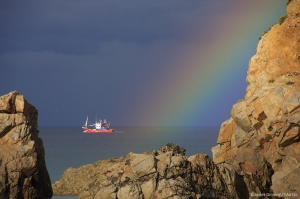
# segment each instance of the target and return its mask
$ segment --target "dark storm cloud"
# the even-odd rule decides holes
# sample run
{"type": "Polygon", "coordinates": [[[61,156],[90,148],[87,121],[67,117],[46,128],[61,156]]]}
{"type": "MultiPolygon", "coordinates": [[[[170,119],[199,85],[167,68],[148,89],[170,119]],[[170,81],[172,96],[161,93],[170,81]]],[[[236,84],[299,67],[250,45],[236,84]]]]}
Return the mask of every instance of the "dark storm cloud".
{"type": "MultiPolygon", "coordinates": [[[[191,0],[187,1],[175,0],[155,0],[151,1],[135,0],[53,0],[49,1],[33,0],[1,0],[0,5],[0,89],[1,95],[16,89],[29,100],[39,111],[39,126],[79,125],[83,123],[87,115],[92,116],[97,112],[111,121],[116,125],[166,125],[162,123],[141,123],[138,112],[143,112],[151,106],[153,96],[159,96],[159,88],[169,85],[168,78],[183,68],[187,70],[195,65],[190,65],[185,61],[189,57],[193,58],[194,52],[201,54],[226,36],[222,31],[222,27],[226,26],[227,22],[223,20],[223,15],[245,3],[239,0],[219,1],[209,1],[191,0]]],[[[224,94],[218,103],[225,107],[224,98],[227,93],[226,107],[230,108],[234,101],[244,95],[244,88],[231,94],[229,90],[224,89],[224,94]]],[[[203,124],[219,124],[227,118],[230,111],[221,111],[215,106],[211,112],[221,112],[218,116],[207,117],[203,124]]],[[[246,71],[241,71],[239,77],[245,78],[246,71]]],[[[178,75],[173,80],[185,81],[178,75]]],[[[236,80],[235,88],[244,80],[236,80]]],[[[220,48],[230,49],[227,45],[220,48]]],[[[218,59],[215,54],[213,59],[218,59]]],[[[260,5],[259,0],[255,2],[260,5]]]]}
{"type": "Polygon", "coordinates": [[[138,43],[140,45],[147,45],[159,40],[170,39],[180,39],[182,34],[186,31],[193,29],[192,25],[189,21],[198,13],[192,8],[199,4],[199,1],[180,2],[178,1],[157,1],[151,2],[129,1],[124,2],[110,1],[96,1],[90,0],[88,1],[11,1],[1,2],[1,18],[0,22],[1,32],[1,49],[0,53],[30,51],[52,51],[57,53],[70,54],[95,54],[100,50],[103,42],[114,41],[138,43]]]}

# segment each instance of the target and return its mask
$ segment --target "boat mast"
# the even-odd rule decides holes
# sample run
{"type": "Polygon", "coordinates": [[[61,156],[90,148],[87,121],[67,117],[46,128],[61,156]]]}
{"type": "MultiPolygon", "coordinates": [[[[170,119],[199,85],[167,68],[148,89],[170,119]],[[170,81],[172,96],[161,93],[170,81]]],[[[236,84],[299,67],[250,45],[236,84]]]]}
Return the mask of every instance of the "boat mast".
{"type": "Polygon", "coordinates": [[[85,123],[85,127],[87,127],[88,121],[88,117],[87,115],[87,119],[85,123]]]}

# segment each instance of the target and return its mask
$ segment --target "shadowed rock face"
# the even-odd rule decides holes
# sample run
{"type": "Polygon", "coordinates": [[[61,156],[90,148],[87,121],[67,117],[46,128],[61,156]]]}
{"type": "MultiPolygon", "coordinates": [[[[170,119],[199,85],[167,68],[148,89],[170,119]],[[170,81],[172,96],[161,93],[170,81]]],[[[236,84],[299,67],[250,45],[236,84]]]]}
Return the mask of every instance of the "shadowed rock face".
{"type": "Polygon", "coordinates": [[[287,8],[287,17],[283,23],[274,25],[270,31],[260,39],[257,49],[257,53],[250,60],[247,79],[248,84],[246,96],[244,100],[240,101],[232,107],[231,118],[224,122],[221,127],[218,140],[218,146],[213,148],[213,160],[225,174],[225,180],[231,190],[236,190],[238,194],[246,193],[292,193],[296,194],[300,197],[300,175],[300,88],[300,2],[297,0],[288,1],[287,8]],[[235,186],[236,182],[236,178],[240,179],[244,184],[243,188],[235,186]]]}
{"type": "Polygon", "coordinates": [[[227,188],[218,169],[207,155],[199,154],[192,156],[188,158],[181,153],[186,150],[176,145],[171,143],[164,146],[160,149],[151,153],[138,154],[130,153],[127,156],[99,161],[94,164],[85,165],[77,169],[70,168],[64,172],[61,180],[56,182],[53,186],[54,194],[61,195],[79,195],[79,198],[93,198],[98,199],[102,198],[125,199],[136,199],[143,198],[147,199],[174,198],[219,198],[226,199],[232,197],[227,188]]]}
{"type": "Polygon", "coordinates": [[[52,197],[52,190],[49,175],[45,164],[43,142],[38,136],[37,123],[37,119],[38,113],[36,109],[26,101],[26,99],[16,91],[0,97],[0,198],[6,199],[27,198],[36,198],[47,199],[52,197]]]}

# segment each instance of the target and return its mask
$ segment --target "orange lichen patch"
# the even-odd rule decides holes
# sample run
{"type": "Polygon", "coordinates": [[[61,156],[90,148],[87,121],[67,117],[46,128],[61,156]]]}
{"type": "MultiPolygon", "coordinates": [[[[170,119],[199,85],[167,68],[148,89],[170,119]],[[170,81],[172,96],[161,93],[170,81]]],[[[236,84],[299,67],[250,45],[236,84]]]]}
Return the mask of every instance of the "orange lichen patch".
{"type": "Polygon", "coordinates": [[[167,166],[167,164],[166,163],[162,161],[158,161],[156,166],[158,167],[156,168],[159,168],[163,166],[167,166]]]}
{"type": "Polygon", "coordinates": [[[263,143],[261,143],[263,148],[264,153],[268,151],[270,147],[270,144],[272,143],[263,141],[263,143]]]}
{"type": "Polygon", "coordinates": [[[124,175],[126,175],[127,176],[132,174],[132,171],[131,166],[127,165],[125,165],[124,170],[124,175]]]}
{"type": "Polygon", "coordinates": [[[248,164],[240,164],[241,169],[245,172],[248,173],[256,173],[257,170],[255,168],[248,164]]]}
{"type": "Polygon", "coordinates": [[[300,142],[296,142],[294,143],[293,144],[293,150],[294,154],[299,156],[300,154],[300,142]]]}

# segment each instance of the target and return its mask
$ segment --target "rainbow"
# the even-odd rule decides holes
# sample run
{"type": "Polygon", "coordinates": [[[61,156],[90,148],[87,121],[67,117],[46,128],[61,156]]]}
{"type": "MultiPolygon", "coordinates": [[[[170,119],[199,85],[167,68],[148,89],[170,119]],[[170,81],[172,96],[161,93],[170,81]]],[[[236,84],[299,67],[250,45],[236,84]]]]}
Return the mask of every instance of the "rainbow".
{"type": "MultiPolygon", "coordinates": [[[[211,113],[212,107],[225,105],[222,101],[230,100],[231,92],[235,92],[235,88],[238,87],[236,79],[245,79],[241,83],[242,89],[246,91],[246,84],[245,80],[248,66],[249,59],[253,56],[261,33],[271,25],[282,15],[286,13],[285,8],[286,1],[263,0],[241,1],[224,7],[220,10],[219,17],[215,17],[210,23],[211,26],[206,30],[196,28],[188,43],[182,46],[172,52],[170,57],[166,57],[165,63],[173,67],[169,74],[163,73],[156,78],[162,78],[164,83],[159,85],[155,84],[149,85],[146,94],[146,102],[138,102],[134,112],[139,124],[169,126],[180,125],[184,125],[188,126],[196,124],[203,126],[219,125],[228,118],[218,118],[213,122],[206,124],[200,122],[207,117],[214,117],[217,113],[211,113]]],[[[231,107],[238,99],[234,99],[235,102],[230,102],[231,106],[226,109],[229,117],[231,107]]]]}

